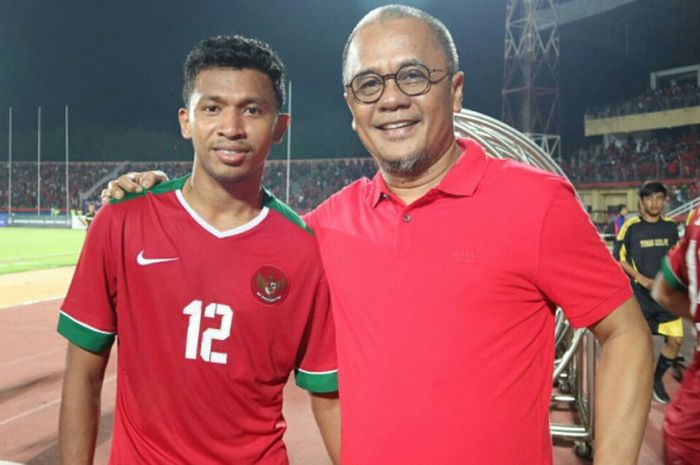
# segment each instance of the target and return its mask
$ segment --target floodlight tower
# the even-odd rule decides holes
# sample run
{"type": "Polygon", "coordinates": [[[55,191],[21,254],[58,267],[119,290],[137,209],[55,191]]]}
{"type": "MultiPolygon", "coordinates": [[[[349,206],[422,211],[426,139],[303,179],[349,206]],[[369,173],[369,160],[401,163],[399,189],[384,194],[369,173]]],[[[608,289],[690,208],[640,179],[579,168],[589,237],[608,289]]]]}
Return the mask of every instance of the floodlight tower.
{"type": "Polygon", "coordinates": [[[504,65],[504,76],[502,92],[502,116],[504,121],[527,135],[550,156],[560,160],[559,88],[559,22],[555,7],[558,0],[507,0],[504,65]],[[542,15],[542,11],[548,11],[553,14],[542,15]]]}

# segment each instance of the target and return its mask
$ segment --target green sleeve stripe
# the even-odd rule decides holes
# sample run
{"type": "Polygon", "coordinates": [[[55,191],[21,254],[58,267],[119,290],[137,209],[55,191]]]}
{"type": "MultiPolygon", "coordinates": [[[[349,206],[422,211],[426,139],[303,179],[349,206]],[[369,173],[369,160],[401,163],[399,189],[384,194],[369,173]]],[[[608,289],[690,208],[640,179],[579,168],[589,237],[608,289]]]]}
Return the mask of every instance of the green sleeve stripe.
{"type": "Polygon", "coordinates": [[[263,205],[279,213],[292,223],[313,235],[313,231],[309,228],[303,220],[294,210],[274,196],[270,191],[263,187],[262,189],[263,193],[263,205]]]}
{"type": "Polygon", "coordinates": [[[187,174],[185,176],[164,182],[144,191],[136,193],[127,193],[120,199],[111,199],[109,203],[114,204],[119,203],[137,198],[146,195],[147,193],[160,194],[182,189],[187,179],[191,175],[187,174]]]}
{"type": "Polygon", "coordinates": [[[295,373],[296,384],[300,387],[308,391],[316,393],[323,393],[338,392],[337,371],[326,372],[322,373],[313,373],[307,372],[297,369],[295,373]]]}
{"type": "Polygon", "coordinates": [[[664,278],[669,285],[675,289],[682,291],[687,291],[687,285],[683,284],[673,271],[668,261],[668,257],[664,257],[661,264],[661,270],[664,278]]]}
{"type": "Polygon", "coordinates": [[[86,350],[93,352],[100,352],[110,347],[113,343],[115,338],[115,334],[99,331],[88,327],[71,318],[62,312],[60,312],[57,331],[71,342],[86,350]]]}

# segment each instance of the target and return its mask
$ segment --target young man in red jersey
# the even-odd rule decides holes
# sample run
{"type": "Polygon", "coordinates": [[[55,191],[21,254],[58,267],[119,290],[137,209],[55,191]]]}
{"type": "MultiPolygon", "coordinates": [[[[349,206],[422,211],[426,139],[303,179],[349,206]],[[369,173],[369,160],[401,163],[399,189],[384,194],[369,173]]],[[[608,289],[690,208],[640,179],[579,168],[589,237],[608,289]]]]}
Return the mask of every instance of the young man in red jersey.
{"type": "MultiPolygon", "coordinates": [[[[554,308],[561,305],[573,326],[589,328],[603,344],[596,385],[595,465],[631,465],[636,463],[651,396],[651,339],[625,275],[610,255],[566,180],[514,162],[489,158],[475,141],[454,138],[454,113],[461,110],[463,76],[451,35],[441,22],[417,9],[392,4],[372,11],[362,19],[348,39],[343,60],[345,95],[359,139],[378,163],[381,171],[371,180],[360,179],[329,198],[305,218],[317,236],[332,295],[334,319],[336,323],[342,417],[342,465],[552,465],[548,412],[552,384],[554,308]]],[[[134,187],[120,179],[119,185],[128,189],[134,187]]]]}
{"type": "MultiPolygon", "coordinates": [[[[678,246],[671,250],[662,263],[660,272],[656,276],[651,295],[666,308],[683,318],[690,320],[695,325],[696,331],[700,331],[700,314],[698,307],[700,300],[700,269],[697,265],[700,261],[700,217],[697,212],[687,227],[686,233],[678,246]]],[[[666,410],[664,425],[665,458],[667,465],[692,465],[700,463],[700,356],[696,350],[692,364],[686,371],[680,388],[666,410]]],[[[700,340],[696,348],[700,351],[700,340]]]]}
{"type": "Polygon", "coordinates": [[[99,417],[100,393],[112,342],[117,338],[119,352],[115,420],[110,464],[205,464],[286,465],[288,461],[282,437],[287,426],[282,415],[282,390],[290,372],[295,371],[297,384],[311,392],[315,413],[331,455],[337,461],[339,429],[337,402],[330,393],[337,391],[334,331],[329,310],[329,293],[315,240],[301,219],[260,185],[264,164],[272,144],[281,141],[290,117],[279,112],[284,100],[284,65],[267,44],[250,38],[220,36],[203,41],[189,53],[184,68],[184,107],[178,112],[183,138],[192,140],[195,156],[191,175],[160,185],[157,189],[102,208],[93,223],[59,318],[58,331],[69,340],[60,418],[59,439],[62,464],[92,464],[99,417]]]}

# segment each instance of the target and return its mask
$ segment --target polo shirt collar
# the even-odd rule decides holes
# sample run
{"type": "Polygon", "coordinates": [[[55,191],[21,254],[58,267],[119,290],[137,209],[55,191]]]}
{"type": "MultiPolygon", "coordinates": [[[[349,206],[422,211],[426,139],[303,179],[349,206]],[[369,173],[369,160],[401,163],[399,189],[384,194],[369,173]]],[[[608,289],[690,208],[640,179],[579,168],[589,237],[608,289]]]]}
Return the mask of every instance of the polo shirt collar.
{"type": "MultiPolygon", "coordinates": [[[[456,143],[463,149],[463,154],[449,170],[441,182],[435,189],[449,195],[461,197],[473,195],[486,169],[487,159],[484,149],[475,141],[471,139],[459,138],[456,143]]],[[[373,191],[372,189],[371,203],[372,207],[376,207],[380,200],[394,196],[388,188],[379,170],[372,179],[373,191]]]]}

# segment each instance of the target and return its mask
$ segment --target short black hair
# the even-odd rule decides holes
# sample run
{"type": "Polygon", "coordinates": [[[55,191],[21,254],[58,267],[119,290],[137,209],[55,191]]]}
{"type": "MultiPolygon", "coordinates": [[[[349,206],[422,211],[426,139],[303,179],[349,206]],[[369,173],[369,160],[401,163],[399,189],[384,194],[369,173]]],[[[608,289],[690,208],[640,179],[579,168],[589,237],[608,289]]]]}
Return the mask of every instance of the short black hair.
{"type": "Polygon", "coordinates": [[[267,43],[255,38],[246,37],[239,35],[220,35],[203,40],[189,52],[183,67],[183,86],[182,95],[185,106],[188,106],[197,75],[204,70],[214,68],[251,69],[259,71],[267,75],[271,81],[277,102],[277,110],[281,109],[285,102],[285,76],[286,72],[284,64],[279,56],[267,43]]]}
{"type": "Polygon", "coordinates": [[[639,197],[642,198],[649,196],[656,193],[662,193],[666,196],[668,196],[668,190],[666,186],[662,183],[657,181],[650,181],[644,183],[638,190],[639,197]]]}

